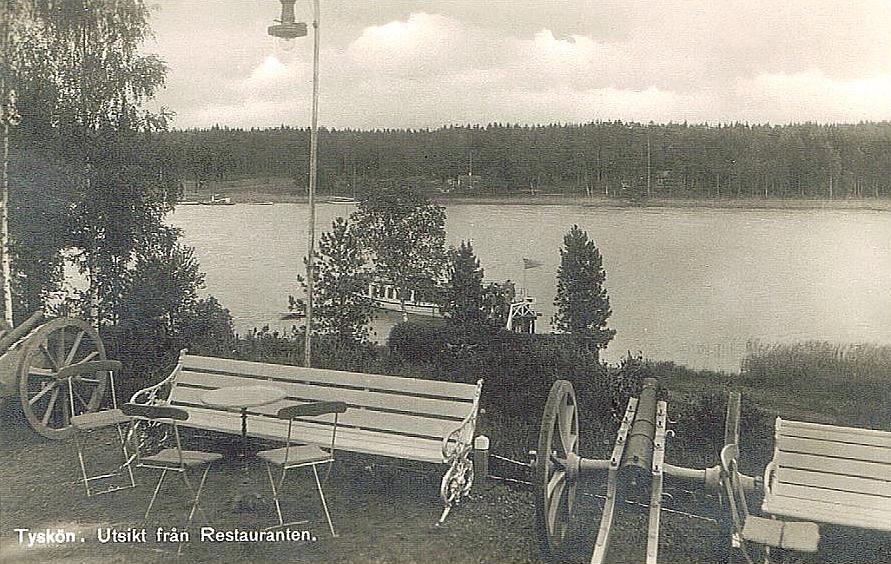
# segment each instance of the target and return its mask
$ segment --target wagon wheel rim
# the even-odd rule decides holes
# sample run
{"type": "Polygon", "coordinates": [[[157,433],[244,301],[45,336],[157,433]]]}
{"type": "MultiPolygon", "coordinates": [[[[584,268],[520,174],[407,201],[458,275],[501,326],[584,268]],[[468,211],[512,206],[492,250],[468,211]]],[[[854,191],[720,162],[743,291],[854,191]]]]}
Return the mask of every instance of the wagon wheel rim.
{"type": "Polygon", "coordinates": [[[109,381],[108,372],[85,373],[71,378],[70,387],[67,379],[59,379],[55,376],[62,368],[85,362],[106,359],[104,346],[96,330],[80,319],[59,318],[42,325],[27,337],[21,348],[21,358],[17,372],[20,399],[24,415],[36,432],[48,438],[59,439],[69,436],[73,431],[70,421],[72,415],[95,411],[100,405],[109,381]],[[74,404],[73,414],[71,406],[72,399],[74,404]],[[68,392],[73,389],[73,396],[68,392]]]}
{"type": "Polygon", "coordinates": [[[552,385],[543,413],[536,456],[535,479],[536,529],[543,552],[554,559],[562,554],[568,540],[568,534],[575,507],[575,501],[578,483],[577,475],[568,471],[566,461],[573,455],[577,457],[579,450],[579,429],[576,397],[571,382],[559,380],[552,385]]]}

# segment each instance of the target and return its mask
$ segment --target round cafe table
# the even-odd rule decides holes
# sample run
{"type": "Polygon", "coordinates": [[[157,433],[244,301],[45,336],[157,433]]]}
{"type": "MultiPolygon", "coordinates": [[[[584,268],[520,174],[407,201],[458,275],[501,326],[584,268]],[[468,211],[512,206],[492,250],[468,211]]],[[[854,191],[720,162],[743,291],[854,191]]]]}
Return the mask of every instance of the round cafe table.
{"type": "Polygon", "coordinates": [[[244,385],[224,387],[205,392],[200,399],[205,405],[227,409],[240,409],[242,426],[241,431],[244,443],[247,438],[247,410],[252,407],[257,407],[270,404],[282,399],[287,395],[284,391],[274,386],[264,384],[244,385]]]}
{"type": "MultiPolygon", "coordinates": [[[[242,442],[240,455],[242,462],[243,472],[247,472],[246,454],[248,449],[247,440],[247,416],[249,408],[267,405],[283,399],[286,395],[285,391],[272,385],[258,384],[256,385],[244,385],[224,387],[205,392],[200,398],[205,405],[226,409],[239,409],[241,416],[241,428],[242,442]]],[[[236,497],[236,509],[245,507],[244,497],[262,501],[261,496],[256,492],[236,497]]],[[[244,481],[248,482],[246,476],[244,481]]]]}

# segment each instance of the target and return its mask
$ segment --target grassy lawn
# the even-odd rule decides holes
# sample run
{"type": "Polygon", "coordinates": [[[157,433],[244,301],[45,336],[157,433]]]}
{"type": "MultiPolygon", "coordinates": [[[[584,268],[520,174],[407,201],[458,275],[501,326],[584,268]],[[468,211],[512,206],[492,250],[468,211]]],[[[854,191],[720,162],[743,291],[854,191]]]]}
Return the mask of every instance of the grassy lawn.
{"type": "MultiPolygon", "coordinates": [[[[309,531],[316,541],[245,543],[200,541],[200,527],[213,526],[217,531],[262,529],[276,521],[264,467],[252,458],[245,467],[228,457],[211,470],[202,500],[207,514],[198,513],[190,529],[191,538],[183,550],[182,562],[547,562],[538,547],[534,521],[534,489],[522,484],[491,480],[454,510],[443,528],[432,527],[441,512],[437,472],[431,465],[385,467],[386,460],[341,453],[325,489],[340,537],[331,539],[309,473],[288,475],[286,514],[305,516],[310,522],[292,529],[309,531]],[[236,510],[232,498],[243,490],[262,493],[267,503],[253,510],[236,510]]],[[[139,487],[87,499],[80,484],[74,440],[50,441],[39,437],[25,424],[15,401],[7,403],[0,420],[0,562],[175,562],[176,544],[156,542],[156,530],[184,526],[188,509],[181,480],[169,478],[147,524],[141,521],[158,474],[147,470],[139,471],[139,487]],[[76,531],[77,541],[72,544],[28,547],[18,542],[16,528],[76,531]],[[146,529],[146,542],[99,543],[96,530],[107,527],[146,529]]],[[[704,374],[663,366],[656,368],[669,392],[669,412],[678,435],[668,442],[667,462],[699,468],[714,465],[722,431],[703,414],[718,410],[689,408],[702,389],[742,388],[749,402],[762,410],[762,418],[743,438],[744,472],[759,474],[770,454],[770,419],[776,414],[842,424],[857,424],[887,405],[887,394],[856,400],[805,386],[786,387],[779,381],[762,381],[757,386],[734,375],[704,374]]],[[[729,545],[727,514],[722,511],[719,496],[701,489],[668,483],[661,523],[660,562],[726,562],[735,556],[729,545]]],[[[891,562],[891,536],[823,526],[820,553],[785,558],[795,562],[891,562]]],[[[565,561],[589,562],[603,503],[604,480],[592,479],[582,483],[572,524],[572,542],[565,561]]],[[[647,511],[627,501],[621,501],[608,558],[608,562],[642,562],[645,558],[647,511]]],[[[523,421],[482,417],[481,430],[493,436],[493,453],[520,457],[518,445],[513,452],[503,452],[495,445],[526,442],[533,449],[539,413],[523,421]]],[[[611,446],[606,431],[589,429],[582,411],[583,455],[603,457],[611,446]]],[[[94,433],[94,451],[111,464],[111,433],[94,433]]],[[[231,452],[231,439],[200,438],[200,449],[231,452]]],[[[493,471],[505,476],[510,468],[493,460],[493,471]]],[[[511,475],[520,480],[529,478],[516,467],[511,475]]],[[[873,425],[887,428],[887,417],[873,425]]]]}

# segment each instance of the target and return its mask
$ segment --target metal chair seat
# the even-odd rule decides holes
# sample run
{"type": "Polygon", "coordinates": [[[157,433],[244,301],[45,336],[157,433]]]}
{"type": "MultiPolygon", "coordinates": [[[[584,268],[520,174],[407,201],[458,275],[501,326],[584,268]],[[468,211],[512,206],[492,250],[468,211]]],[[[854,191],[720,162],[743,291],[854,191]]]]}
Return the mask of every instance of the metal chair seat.
{"type": "Polygon", "coordinates": [[[177,468],[181,465],[189,467],[198,466],[211,463],[221,459],[223,454],[199,451],[183,450],[180,457],[180,452],[174,448],[166,448],[153,455],[140,458],[140,465],[143,466],[155,465],[173,468],[177,468]]]}
{"type": "Polygon", "coordinates": [[[335,460],[331,453],[327,452],[316,445],[297,445],[259,452],[256,456],[274,465],[283,466],[287,468],[291,468],[313,463],[322,463],[335,460]]]}
{"type": "Polygon", "coordinates": [[[818,551],[819,535],[819,527],[817,523],[807,522],[785,521],[750,515],[746,517],[742,532],[743,539],[764,545],[802,552],[814,552],[818,551]]]}

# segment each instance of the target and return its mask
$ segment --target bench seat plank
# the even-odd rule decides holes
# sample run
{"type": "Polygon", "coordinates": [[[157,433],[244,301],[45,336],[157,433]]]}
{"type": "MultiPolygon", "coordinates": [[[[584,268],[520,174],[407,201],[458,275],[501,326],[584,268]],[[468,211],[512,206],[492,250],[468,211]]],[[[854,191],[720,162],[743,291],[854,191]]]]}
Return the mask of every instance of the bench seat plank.
{"type": "Polygon", "coordinates": [[[219,358],[184,355],[182,359],[182,367],[187,370],[195,368],[201,371],[211,371],[240,376],[248,376],[277,379],[288,382],[300,382],[326,384],[338,386],[349,386],[360,389],[375,390],[390,390],[417,394],[421,396],[451,398],[471,401],[476,397],[477,385],[391,376],[273,364],[219,358]]]}
{"type": "Polygon", "coordinates": [[[861,508],[869,508],[888,511],[891,516],[891,501],[888,497],[816,487],[799,485],[780,482],[774,485],[773,491],[775,495],[820,501],[846,506],[854,509],[861,508]]]}

